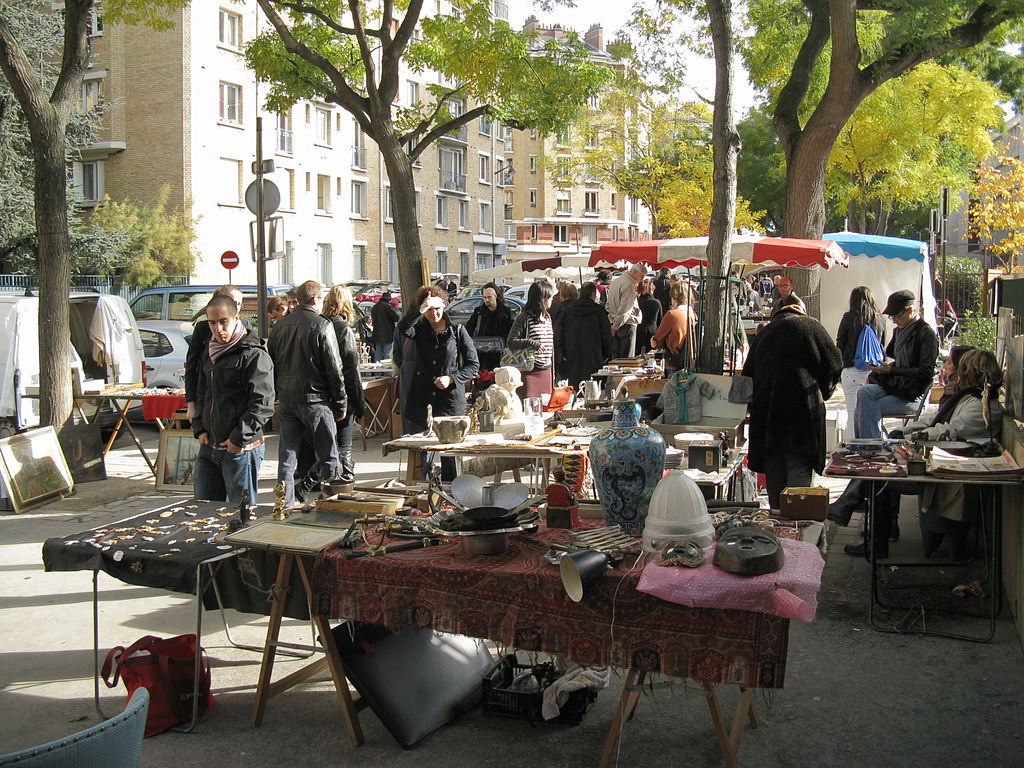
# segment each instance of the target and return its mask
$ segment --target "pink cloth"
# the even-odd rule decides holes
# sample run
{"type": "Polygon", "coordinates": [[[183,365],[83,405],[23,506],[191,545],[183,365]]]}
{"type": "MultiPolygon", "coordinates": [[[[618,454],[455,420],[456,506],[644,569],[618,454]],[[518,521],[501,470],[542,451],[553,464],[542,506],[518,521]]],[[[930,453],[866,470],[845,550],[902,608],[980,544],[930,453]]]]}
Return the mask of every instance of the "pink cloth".
{"type": "Polygon", "coordinates": [[[808,622],[814,620],[824,561],[817,548],[813,544],[787,539],[779,539],[785,551],[785,563],[779,572],[752,577],[737,576],[712,565],[714,546],[707,552],[706,561],[698,568],[659,566],[657,555],[645,566],[636,590],[674,603],[694,607],[751,611],[808,622]]]}

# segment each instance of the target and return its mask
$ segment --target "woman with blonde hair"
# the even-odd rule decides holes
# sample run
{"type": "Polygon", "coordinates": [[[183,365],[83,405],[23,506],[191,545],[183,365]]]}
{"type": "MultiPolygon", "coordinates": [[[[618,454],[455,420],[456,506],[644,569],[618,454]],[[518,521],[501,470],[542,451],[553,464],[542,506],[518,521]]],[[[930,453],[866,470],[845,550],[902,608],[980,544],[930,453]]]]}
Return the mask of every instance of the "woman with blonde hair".
{"type": "Polygon", "coordinates": [[[672,307],[663,317],[651,340],[651,349],[664,349],[666,353],[666,365],[675,370],[680,370],[689,366],[695,357],[694,335],[691,331],[695,323],[695,315],[692,308],[694,299],[692,290],[688,282],[680,280],[671,284],[670,291],[672,307]]]}
{"type": "Polygon", "coordinates": [[[364,396],[358,370],[359,358],[356,338],[352,327],[355,319],[355,308],[350,290],[345,285],[334,285],[327,292],[323,301],[322,315],[330,321],[335,331],[342,362],[342,370],[348,406],[345,417],[337,423],[336,438],[341,469],[338,481],[346,486],[354,483],[354,461],[352,455],[352,437],[354,424],[363,418],[365,411],[364,396]]]}

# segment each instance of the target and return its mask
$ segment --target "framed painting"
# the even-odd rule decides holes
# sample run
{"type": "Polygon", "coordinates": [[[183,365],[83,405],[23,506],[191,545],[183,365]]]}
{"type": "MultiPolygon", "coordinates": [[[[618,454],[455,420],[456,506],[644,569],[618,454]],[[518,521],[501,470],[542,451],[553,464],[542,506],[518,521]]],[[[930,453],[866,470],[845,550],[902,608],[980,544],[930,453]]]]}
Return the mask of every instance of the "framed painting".
{"type": "Polygon", "coordinates": [[[198,455],[200,444],[190,430],[165,430],[160,433],[157,464],[156,488],[162,490],[178,490],[191,492],[193,488],[193,473],[195,461],[198,455]]]}
{"type": "Polygon", "coordinates": [[[66,497],[74,492],[74,481],[59,442],[56,431],[51,427],[44,427],[6,438],[0,439],[0,475],[15,512],[20,513],[43,505],[58,498],[66,497]]]}

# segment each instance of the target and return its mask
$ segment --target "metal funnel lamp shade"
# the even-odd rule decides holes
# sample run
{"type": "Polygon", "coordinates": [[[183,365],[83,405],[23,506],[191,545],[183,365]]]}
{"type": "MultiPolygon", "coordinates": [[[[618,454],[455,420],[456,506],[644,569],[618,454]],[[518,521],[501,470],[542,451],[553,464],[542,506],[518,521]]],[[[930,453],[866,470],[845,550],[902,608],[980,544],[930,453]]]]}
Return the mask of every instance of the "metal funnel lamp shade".
{"type": "Polygon", "coordinates": [[[575,602],[579,602],[583,599],[585,588],[603,576],[610,566],[610,558],[606,553],[598,550],[583,550],[564,554],[560,561],[560,574],[562,583],[568,597],[575,602]]]}

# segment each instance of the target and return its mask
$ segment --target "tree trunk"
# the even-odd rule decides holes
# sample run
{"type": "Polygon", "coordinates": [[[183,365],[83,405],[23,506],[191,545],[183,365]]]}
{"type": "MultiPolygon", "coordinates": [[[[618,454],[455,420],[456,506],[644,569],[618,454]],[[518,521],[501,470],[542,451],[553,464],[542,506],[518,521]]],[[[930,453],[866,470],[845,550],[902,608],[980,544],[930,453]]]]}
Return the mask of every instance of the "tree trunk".
{"type": "Polygon", "coordinates": [[[70,335],[68,290],[71,280],[70,242],[68,232],[68,210],[66,174],[66,137],[63,129],[55,118],[32,130],[35,190],[35,216],[38,239],[39,315],[40,406],[41,424],[59,429],[71,414],[71,386],[69,348],[70,335]]]}
{"type": "Polygon", "coordinates": [[[417,290],[424,282],[422,251],[416,202],[415,185],[411,162],[404,148],[393,135],[384,135],[377,139],[387,171],[391,187],[393,229],[398,257],[399,277],[404,310],[408,310],[417,290]]]}
{"type": "Polygon", "coordinates": [[[782,236],[786,237],[819,239],[824,232],[825,218],[825,174],[829,155],[837,134],[827,133],[820,129],[813,133],[809,124],[794,142],[791,149],[787,154],[785,204],[782,236]]]}
{"type": "Polygon", "coordinates": [[[712,131],[713,155],[713,196],[709,238],[706,254],[709,278],[704,291],[706,312],[701,346],[698,361],[698,370],[713,373],[722,372],[726,334],[730,331],[726,325],[730,254],[736,210],[737,160],[741,145],[733,117],[733,79],[734,45],[732,33],[732,0],[706,0],[711,24],[716,70],[715,98],[712,131]]]}

